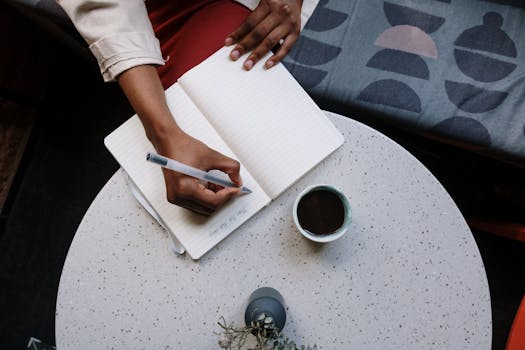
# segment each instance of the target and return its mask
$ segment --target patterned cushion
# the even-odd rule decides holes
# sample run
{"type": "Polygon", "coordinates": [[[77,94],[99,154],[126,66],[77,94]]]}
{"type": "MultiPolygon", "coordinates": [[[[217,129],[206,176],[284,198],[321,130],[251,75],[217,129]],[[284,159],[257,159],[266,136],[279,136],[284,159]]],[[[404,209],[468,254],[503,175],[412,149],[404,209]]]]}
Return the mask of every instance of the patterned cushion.
{"type": "Polygon", "coordinates": [[[525,2],[520,0],[453,1],[449,0],[352,0],[322,0],[294,48],[285,61],[285,65],[314,98],[326,105],[327,100],[336,109],[376,112],[370,114],[380,122],[402,126],[412,131],[502,158],[522,163],[525,159],[525,42],[525,2]]]}

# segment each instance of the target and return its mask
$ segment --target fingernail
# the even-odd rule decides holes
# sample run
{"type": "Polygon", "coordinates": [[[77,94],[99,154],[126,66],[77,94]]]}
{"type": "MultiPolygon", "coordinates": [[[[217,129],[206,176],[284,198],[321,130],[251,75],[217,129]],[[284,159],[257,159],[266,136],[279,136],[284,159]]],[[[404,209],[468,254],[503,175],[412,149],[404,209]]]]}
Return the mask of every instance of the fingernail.
{"type": "Polygon", "coordinates": [[[231,37],[227,37],[225,40],[225,46],[229,46],[233,44],[233,39],[231,37]]]}
{"type": "Polygon", "coordinates": [[[271,68],[274,64],[274,62],[270,60],[265,63],[266,68],[271,68]]]}
{"type": "Polygon", "coordinates": [[[253,66],[253,61],[251,60],[247,60],[244,64],[245,69],[250,70],[253,66]]]}
{"type": "Polygon", "coordinates": [[[232,60],[237,60],[240,56],[240,54],[238,50],[235,50],[231,52],[230,56],[232,60]]]}

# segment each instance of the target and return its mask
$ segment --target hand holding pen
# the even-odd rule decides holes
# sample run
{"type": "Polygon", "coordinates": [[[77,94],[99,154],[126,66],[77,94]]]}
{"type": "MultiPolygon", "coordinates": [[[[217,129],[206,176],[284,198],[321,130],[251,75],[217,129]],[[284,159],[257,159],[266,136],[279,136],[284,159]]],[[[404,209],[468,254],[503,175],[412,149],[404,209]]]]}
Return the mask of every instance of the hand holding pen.
{"type": "Polygon", "coordinates": [[[249,190],[242,187],[242,181],[240,175],[240,163],[210,148],[201,142],[188,135],[183,133],[169,139],[174,145],[156,145],[157,151],[167,157],[150,154],[149,160],[162,166],[162,169],[166,184],[167,198],[169,202],[203,215],[210,215],[233,197],[249,190]],[[211,176],[206,172],[213,169],[219,170],[229,177],[229,181],[211,176]],[[201,180],[208,182],[204,185],[201,180]]]}
{"type": "MultiPolygon", "coordinates": [[[[207,171],[212,169],[216,169],[228,174],[231,181],[238,186],[243,186],[239,171],[240,163],[212,149],[202,142],[183,131],[177,124],[167,104],[163,86],[160,81],[156,67],[149,65],[140,65],[129,69],[119,75],[118,82],[142,122],[146,135],[158,153],[193,167],[207,171]]],[[[162,168],[166,186],[167,200],[172,203],[204,215],[209,215],[239,192],[239,188],[227,187],[223,188],[214,184],[202,185],[199,180],[181,173],[162,168]]]]}
{"type": "Polygon", "coordinates": [[[251,193],[251,190],[244,186],[240,187],[231,181],[227,179],[221,177],[190,166],[177,161],[154,153],[148,152],[146,156],[146,160],[159,165],[163,167],[197,179],[223,187],[229,187],[240,188],[241,193],[247,194],[251,193]]]}

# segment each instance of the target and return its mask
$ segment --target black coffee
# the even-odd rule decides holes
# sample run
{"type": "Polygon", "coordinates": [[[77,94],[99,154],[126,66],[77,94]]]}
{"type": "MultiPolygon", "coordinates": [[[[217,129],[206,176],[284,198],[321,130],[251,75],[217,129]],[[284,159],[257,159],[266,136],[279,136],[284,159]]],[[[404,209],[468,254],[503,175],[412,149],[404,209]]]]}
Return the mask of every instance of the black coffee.
{"type": "Polygon", "coordinates": [[[343,225],[345,216],[345,210],[344,205],[340,197],[331,191],[319,189],[310,192],[303,196],[298,203],[297,212],[298,221],[302,228],[313,234],[324,235],[333,233],[343,225]]]}

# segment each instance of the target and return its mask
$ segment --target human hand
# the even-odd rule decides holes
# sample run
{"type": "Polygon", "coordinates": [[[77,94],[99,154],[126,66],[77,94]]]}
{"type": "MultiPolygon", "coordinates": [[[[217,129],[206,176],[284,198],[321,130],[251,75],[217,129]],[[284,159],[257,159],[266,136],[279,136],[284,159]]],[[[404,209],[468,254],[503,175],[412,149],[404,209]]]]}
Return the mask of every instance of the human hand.
{"type": "Polygon", "coordinates": [[[179,161],[190,166],[206,171],[216,169],[225,172],[239,188],[223,188],[214,184],[202,185],[199,180],[168,169],[162,169],[166,186],[167,200],[172,203],[204,215],[210,215],[232,197],[241,192],[242,181],[239,173],[241,165],[236,161],[223,155],[182,131],[177,124],[168,106],[163,88],[156,69],[153,65],[141,65],[129,69],[122,73],[117,80],[138,115],[144,127],[146,135],[159,154],[179,161]]]}
{"type": "Polygon", "coordinates": [[[254,50],[245,61],[243,65],[246,70],[250,70],[256,63],[283,39],[284,40],[276,53],[269,58],[265,63],[265,68],[270,68],[282,60],[288,53],[293,45],[298,39],[300,31],[300,20],[302,0],[261,0],[258,6],[248,17],[244,23],[233,32],[229,34],[225,40],[225,46],[237,44],[230,53],[230,58],[235,61],[247,51],[254,50]]]}
{"type": "MultiPolygon", "coordinates": [[[[164,156],[175,159],[180,162],[205,171],[217,169],[229,175],[232,182],[241,188],[242,182],[239,172],[240,163],[210,148],[206,145],[177,128],[168,133],[166,137],[156,138],[153,143],[158,153],[164,156]]],[[[206,216],[210,215],[234,196],[240,193],[240,188],[226,188],[210,183],[206,186],[197,179],[168,169],[162,168],[166,186],[167,198],[169,202],[206,216]]]]}

